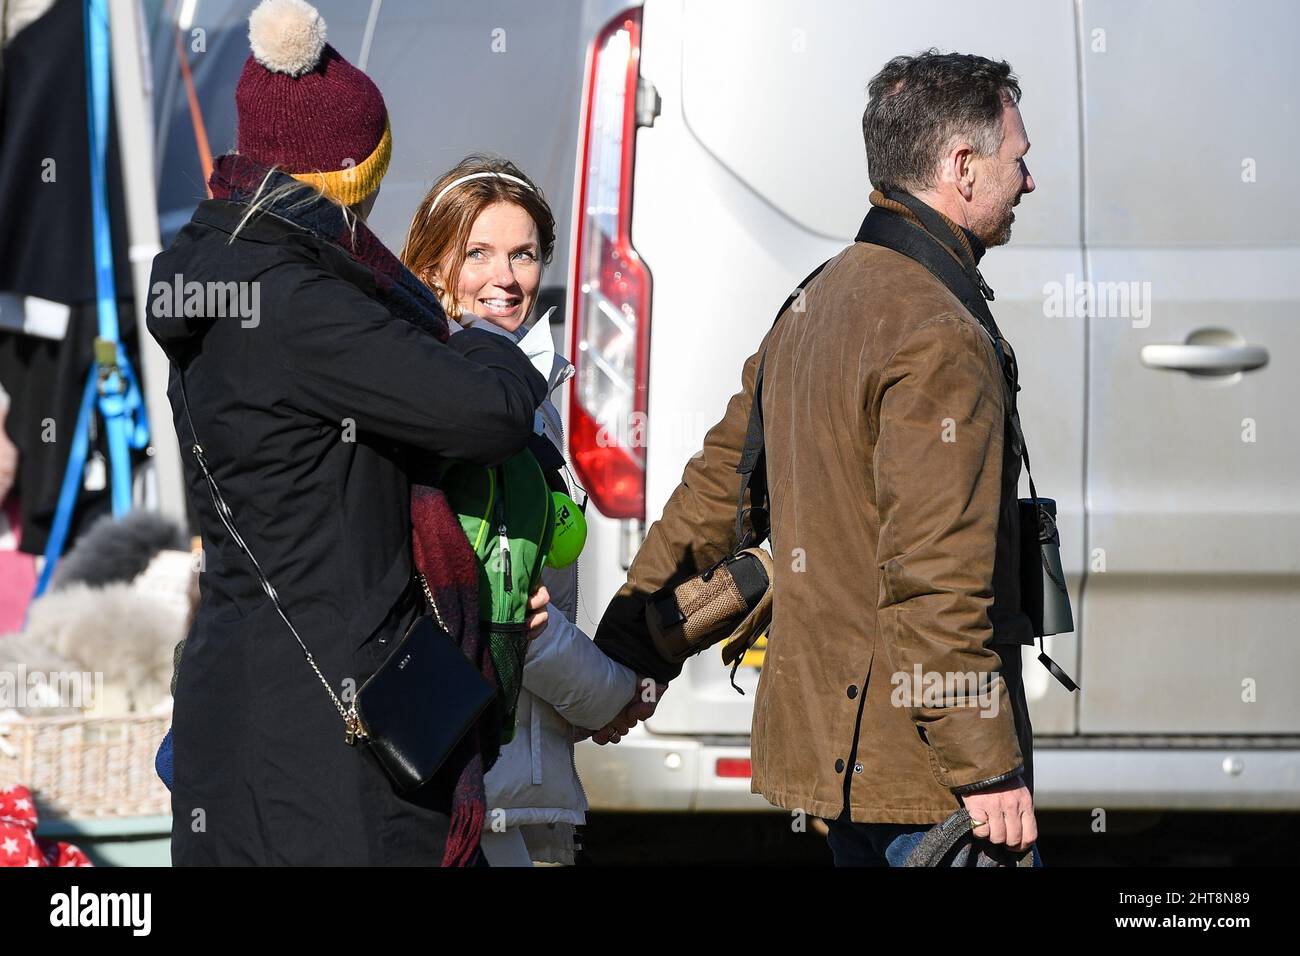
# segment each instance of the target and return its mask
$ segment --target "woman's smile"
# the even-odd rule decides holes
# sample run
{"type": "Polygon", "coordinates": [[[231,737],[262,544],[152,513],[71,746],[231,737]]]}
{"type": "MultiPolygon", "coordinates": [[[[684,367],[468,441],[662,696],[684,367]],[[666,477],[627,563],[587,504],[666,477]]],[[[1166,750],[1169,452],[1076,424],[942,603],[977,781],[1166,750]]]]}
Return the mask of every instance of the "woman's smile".
{"type": "Polygon", "coordinates": [[[473,311],[486,318],[513,318],[518,312],[523,299],[519,296],[508,295],[504,296],[481,297],[476,300],[479,307],[473,311]]]}

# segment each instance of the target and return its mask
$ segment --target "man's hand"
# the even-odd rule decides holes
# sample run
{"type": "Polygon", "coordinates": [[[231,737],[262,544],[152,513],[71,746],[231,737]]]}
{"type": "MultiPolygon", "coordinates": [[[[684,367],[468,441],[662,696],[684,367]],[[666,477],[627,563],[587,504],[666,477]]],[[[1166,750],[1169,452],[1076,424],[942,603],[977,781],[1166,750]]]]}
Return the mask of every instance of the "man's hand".
{"type": "Polygon", "coordinates": [[[527,609],[528,613],[526,619],[528,641],[534,640],[545,630],[548,620],[546,608],[550,601],[549,593],[545,586],[539,585],[529,598],[527,609]]]}
{"type": "Polygon", "coordinates": [[[1031,794],[1019,777],[975,793],[966,794],[961,798],[975,825],[972,830],[973,835],[995,844],[1002,844],[1015,853],[1024,853],[1037,840],[1038,834],[1031,794]]]}
{"type": "Polygon", "coordinates": [[[667,684],[657,684],[649,677],[638,677],[637,690],[632,699],[616,717],[602,729],[589,733],[596,744],[616,743],[639,721],[648,720],[654,713],[658,703],[667,689],[667,684]]]}

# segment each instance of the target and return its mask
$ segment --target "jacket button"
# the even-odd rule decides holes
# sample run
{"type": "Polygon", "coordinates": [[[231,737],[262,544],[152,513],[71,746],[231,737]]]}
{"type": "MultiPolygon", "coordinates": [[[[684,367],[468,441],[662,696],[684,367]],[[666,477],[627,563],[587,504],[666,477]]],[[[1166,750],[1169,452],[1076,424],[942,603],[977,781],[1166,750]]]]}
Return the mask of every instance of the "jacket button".
{"type": "Polygon", "coordinates": [[[861,774],[863,771],[863,764],[857,763],[854,767],[854,774],[861,774]]]}
{"type": "Polygon", "coordinates": [[[858,691],[857,687],[854,685],[850,685],[847,689],[847,694],[848,698],[852,700],[856,698],[858,691]]]}
{"type": "Polygon", "coordinates": [[[835,765],[835,770],[837,774],[843,772],[845,764],[842,759],[837,759],[835,765]]]}

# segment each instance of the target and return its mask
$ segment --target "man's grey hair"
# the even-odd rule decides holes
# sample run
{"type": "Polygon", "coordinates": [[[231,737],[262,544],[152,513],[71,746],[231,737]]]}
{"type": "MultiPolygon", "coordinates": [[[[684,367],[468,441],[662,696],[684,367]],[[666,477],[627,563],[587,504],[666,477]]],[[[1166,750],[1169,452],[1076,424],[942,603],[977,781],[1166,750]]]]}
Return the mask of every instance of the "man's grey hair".
{"type": "Polygon", "coordinates": [[[943,155],[957,138],[967,140],[980,158],[996,154],[1003,138],[1002,114],[1005,103],[1018,103],[1021,93],[1018,80],[1008,63],[970,54],[944,53],[931,49],[913,56],[895,56],[870,82],[863,126],[870,181],[876,189],[914,192],[934,186],[943,155]]]}

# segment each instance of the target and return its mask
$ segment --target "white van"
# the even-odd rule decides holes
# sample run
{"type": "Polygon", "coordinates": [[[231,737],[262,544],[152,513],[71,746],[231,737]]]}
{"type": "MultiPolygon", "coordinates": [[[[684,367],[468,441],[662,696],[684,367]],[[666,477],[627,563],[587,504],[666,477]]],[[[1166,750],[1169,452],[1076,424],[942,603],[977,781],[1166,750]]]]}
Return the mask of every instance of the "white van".
{"type": "MultiPolygon", "coordinates": [[[[1046,652],[1083,685],[1068,695],[1027,652],[1024,670],[1035,729],[1036,802],[1043,808],[1300,809],[1300,514],[1300,195],[1289,180],[1289,160],[1300,151],[1299,7],[1288,0],[987,0],[688,0],[438,3],[421,0],[317,0],[333,44],[382,88],[394,123],[394,159],[370,221],[392,249],[400,248],[412,212],[432,180],[468,152],[485,149],[512,157],[544,186],[562,230],[538,303],[568,311],[563,347],[580,368],[564,407],[571,452],[590,493],[590,539],[580,563],[580,624],[591,635],[644,534],[739,384],[740,370],[794,284],[853,239],[867,207],[868,184],[860,126],[868,80],[890,57],[934,46],[1009,60],[1020,78],[1036,190],[1018,206],[1014,239],[982,260],[998,321],[1020,357],[1023,416],[1039,489],[1056,498],[1077,633],[1046,639],[1046,652]]],[[[578,745],[578,764],[595,810],[769,809],[748,787],[749,730],[762,653],[749,654],[735,693],[715,649],[689,661],[652,719],[615,746],[578,745]]],[[[180,27],[207,137],[217,153],[234,144],[233,87],[247,52],[247,0],[148,0],[163,242],[186,220],[203,193],[193,114],[175,58],[180,27]]]]}
{"type": "MultiPolygon", "coordinates": [[[[725,405],[781,302],[812,268],[850,243],[867,208],[868,185],[860,123],[869,79],[892,56],[933,46],[1008,60],[1020,78],[1036,191],[1021,203],[1012,243],[988,253],[981,268],[997,295],[993,312],[1020,356],[1023,417],[1039,489],[1056,499],[1077,632],[1046,639],[1046,649],[1083,687],[1068,695],[1026,648],[1025,677],[1035,733],[1036,802],[1041,808],[1300,809],[1300,605],[1300,199],[1285,170],[1300,145],[1299,7],[1287,2],[999,0],[995,3],[742,0],[648,0],[613,16],[592,40],[578,137],[568,343],[578,368],[566,413],[571,455],[591,496],[589,543],[581,561],[580,624],[592,634],[636,549],[725,405]]],[[[579,745],[578,763],[594,809],[767,809],[748,789],[749,730],[762,653],[751,654],[733,690],[716,648],[690,660],[651,720],[615,746],[579,745]]]]}

